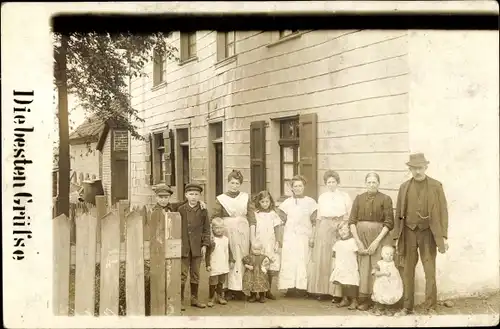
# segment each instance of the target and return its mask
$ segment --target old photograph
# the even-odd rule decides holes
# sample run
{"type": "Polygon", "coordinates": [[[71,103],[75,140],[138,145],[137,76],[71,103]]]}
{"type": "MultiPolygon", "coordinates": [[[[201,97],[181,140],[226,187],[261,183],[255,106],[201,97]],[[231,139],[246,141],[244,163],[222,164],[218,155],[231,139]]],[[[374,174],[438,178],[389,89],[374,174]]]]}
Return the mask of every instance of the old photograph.
{"type": "MultiPolygon", "coordinates": [[[[178,316],[190,320],[199,317],[330,317],[378,319],[407,322],[418,317],[490,316],[498,322],[500,300],[499,263],[499,53],[498,30],[386,29],[209,30],[188,28],[154,33],[50,32],[53,65],[52,106],[43,116],[53,127],[51,166],[45,171],[28,165],[25,157],[12,156],[15,171],[51,177],[50,232],[51,281],[48,312],[57,317],[90,318],[178,316]]],[[[25,136],[37,133],[21,126],[37,96],[28,89],[12,88],[8,95],[14,105],[15,147],[22,149],[25,136]]],[[[14,196],[15,253],[20,262],[28,253],[20,248],[31,239],[26,213],[32,196],[18,191],[14,196]]],[[[23,178],[13,178],[21,189],[23,178]]]]}

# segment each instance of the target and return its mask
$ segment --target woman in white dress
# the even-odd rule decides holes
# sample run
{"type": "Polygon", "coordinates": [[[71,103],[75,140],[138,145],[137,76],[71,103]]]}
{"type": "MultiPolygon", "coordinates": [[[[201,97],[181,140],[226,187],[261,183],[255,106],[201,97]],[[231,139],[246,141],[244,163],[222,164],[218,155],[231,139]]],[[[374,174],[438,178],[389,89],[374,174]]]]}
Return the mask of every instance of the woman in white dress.
{"type": "MultiPolygon", "coordinates": [[[[249,221],[247,217],[253,218],[253,212],[250,199],[248,194],[240,191],[241,185],[243,181],[243,176],[240,171],[234,170],[228,175],[228,184],[229,188],[226,193],[217,196],[215,207],[211,215],[211,219],[218,217],[224,219],[225,235],[229,238],[229,243],[235,262],[235,266],[229,271],[228,275],[227,288],[229,293],[227,298],[231,299],[235,298],[242,299],[245,297],[242,291],[242,281],[245,268],[241,260],[249,254],[250,244],[250,234],[249,221]]],[[[255,222],[251,218],[250,222],[255,222]]]]}
{"type": "Polygon", "coordinates": [[[310,249],[313,245],[314,227],[316,220],[316,215],[317,205],[315,200],[303,194],[305,188],[306,182],[305,178],[299,175],[292,178],[291,185],[293,196],[286,199],[279,207],[286,215],[286,220],[284,228],[281,267],[279,276],[278,287],[281,290],[287,289],[286,296],[305,295],[307,287],[307,271],[310,249]]]}
{"type": "Polygon", "coordinates": [[[339,238],[338,233],[338,228],[341,223],[348,219],[352,204],[351,199],[347,193],[338,189],[338,184],[340,184],[340,178],[338,173],[332,170],[328,170],[324,175],[324,182],[328,190],[319,196],[318,203],[318,218],[316,224],[316,233],[314,241],[314,247],[311,256],[311,260],[308,284],[308,293],[317,296],[319,300],[332,296],[334,297],[333,301],[338,302],[342,296],[340,285],[332,283],[328,280],[335,260],[331,258],[332,247],[339,238]]]}

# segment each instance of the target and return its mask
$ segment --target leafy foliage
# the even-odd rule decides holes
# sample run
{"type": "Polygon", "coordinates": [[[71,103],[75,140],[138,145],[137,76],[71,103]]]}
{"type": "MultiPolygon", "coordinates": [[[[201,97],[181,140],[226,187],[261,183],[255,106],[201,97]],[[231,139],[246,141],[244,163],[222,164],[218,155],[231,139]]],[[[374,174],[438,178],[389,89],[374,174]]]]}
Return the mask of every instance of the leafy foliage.
{"type": "MultiPolygon", "coordinates": [[[[144,65],[157,57],[178,60],[177,49],[167,42],[167,36],[162,33],[158,33],[147,35],[135,35],[130,33],[110,34],[84,33],[73,33],[68,36],[66,79],[69,94],[74,94],[89,116],[96,117],[104,121],[112,119],[118,124],[130,131],[133,138],[144,139],[138,132],[135,123],[145,121],[138,116],[138,111],[131,106],[128,88],[129,77],[134,78],[145,75],[143,71],[144,65]]],[[[61,84],[60,73],[58,69],[61,50],[61,35],[54,34],[54,76],[56,85],[61,84]]]]}

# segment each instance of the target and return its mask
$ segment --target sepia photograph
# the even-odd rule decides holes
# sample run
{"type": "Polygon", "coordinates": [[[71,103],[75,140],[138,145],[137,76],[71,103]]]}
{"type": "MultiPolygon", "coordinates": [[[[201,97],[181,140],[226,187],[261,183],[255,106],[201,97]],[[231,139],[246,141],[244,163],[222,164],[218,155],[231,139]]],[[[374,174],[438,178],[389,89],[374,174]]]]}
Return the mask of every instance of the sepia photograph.
{"type": "MultiPolygon", "coordinates": [[[[499,54],[498,27],[470,29],[429,27],[375,28],[292,24],[286,25],[252,23],[245,27],[174,24],[156,32],[117,29],[89,31],[58,27],[56,17],[43,47],[53,53],[44,68],[45,80],[43,106],[35,86],[12,82],[2,90],[2,114],[9,114],[8,140],[3,137],[3,160],[9,167],[2,172],[3,182],[12,186],[3,204],[11,218],[3,221],[4,263],[45,262],[44,291],[36,294],[51,322],[68,317],[80,326],[95,327],[105,318],[121,318],[113,326],[142,327],[155,317],[155,327],[183,327],[266,326],[266,318],[276,317],[270,326],[313,326],[318,323],[342,326],[362,326],[498,325],[500,300],[499,263],[499,54]],[[43,235],[44,260],[31,245],[43,235]],[[44,231],[36,231],[30,222],[43,222],[44,231]],[[43,218],[37,218],[37,209],[43,209],[43,218]]],[[[34,264],[21,276],[37,276],[34,264]]]]}

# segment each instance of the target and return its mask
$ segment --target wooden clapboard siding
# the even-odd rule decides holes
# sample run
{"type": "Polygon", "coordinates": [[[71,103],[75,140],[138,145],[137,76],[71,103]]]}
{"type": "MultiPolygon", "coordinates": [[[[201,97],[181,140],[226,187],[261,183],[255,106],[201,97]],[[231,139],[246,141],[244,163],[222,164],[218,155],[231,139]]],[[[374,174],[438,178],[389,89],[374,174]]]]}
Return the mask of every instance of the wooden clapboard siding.
{"type": "Polygon", "coordinates": [[[53,251],[53,264],[54,268],[53,283],[53,298],[54,314],[57,315],[67,316],[69,313],[69,297],[70,275],[70,247],[70,235],[71,227],[69,219],[65,214],[61,214],[61,215],[53,219],[52,225],[53,227],[53,236],[58,238],[54,238],[53,251]]]}
{"type": "Polygon", "coordinates": [[[151,217],[149,219],[149,225],[150,266],[150,299],[151,315],[165,315],[165,307],[166,299],[165,286],[166,282],[165,273],[165,214],[163,210],[158,209],[151,213],[151,217]]]}
{"type": "Polygon", "coordinates": [[[75,285],[75,314],[80,315],[94,315],[94,303],[95,293],[94,289],[95,271],[97,238],[97,216],[86,213],[76,217],[76,253],[75,258],[76,262],[75,285]]]}
{"type": "Polygon", "coordinates": [[[119,285],[120,247],[120,214],[116,212],[111,212],[106,215],[98,218],[101,222],[102,235],[102,241],[100,247],[100,292],[99,315],[118,315],[119,285]]]}
{"type": "Polygon", "coordinates": [[[144,315],[145,313],[144,261],[143,242],[143,220],[139,213],[134,211],[127,215],[126,222],[127,227],[126,250],[126,293],[127,315],[144,315]]]}
{"type": "Polygon", "coordinates": [[[250,178],[251,182],[251,193],[254,194],[266,189],[266,177],[265,158],[266,152],[265,147],[266,143],[265,134],[265,121],[257,121],[251,123],[250,128],[250,155],[251,153],[250,165],[251,169],[250,170],[251,174],[250,178]]]}

